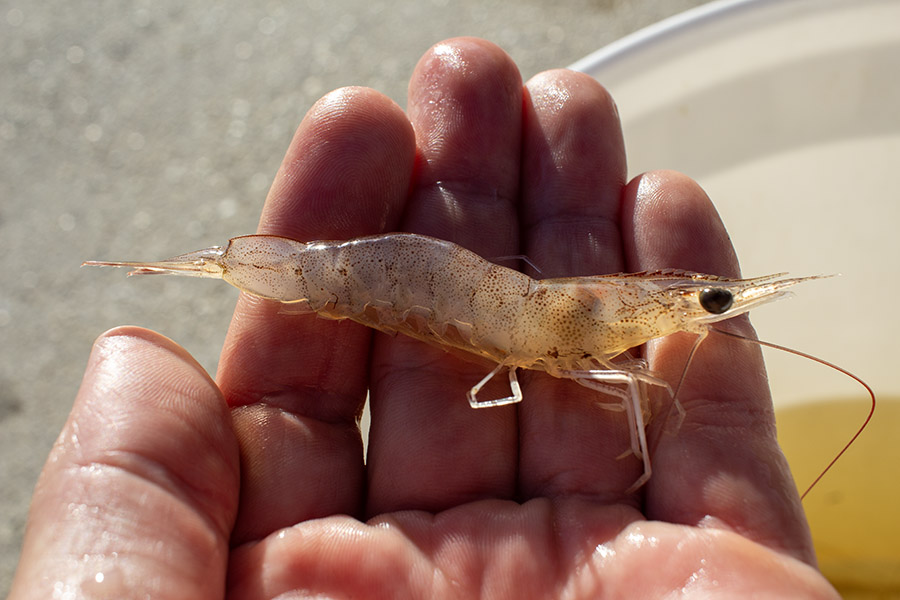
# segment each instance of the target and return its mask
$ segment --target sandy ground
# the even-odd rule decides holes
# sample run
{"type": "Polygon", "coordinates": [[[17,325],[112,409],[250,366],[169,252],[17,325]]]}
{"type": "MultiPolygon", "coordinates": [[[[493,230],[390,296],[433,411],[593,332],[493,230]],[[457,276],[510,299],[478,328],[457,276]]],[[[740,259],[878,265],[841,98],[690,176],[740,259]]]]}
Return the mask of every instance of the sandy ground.
{"type": "Polygon", "coordinates": [[[19,552],[30,496],[40,468],[70,408],[94,337],[115,325],[134,324],[158,330],[186,347],[210,372],[214,371],[237,292],[225,286],[179,279],[127,280],[119,273],[79,270],[81,260],[103,258],[157,258],[219,243],[255,229],[260,207],[292,134],[310,104],[332,88],[352,84],[376,87],[404,105],[407,78],[420,55],[433,43],[454,35],[479,35],[503,46],[519,64],[524,78],[548,68],[563,66],[630,32],[698,4],[703,0],[574,0],[499,2],[481,0],[394,2],[271,1],[257,6],[232,0],[104,2],[4,0],[0,2],[0,150],[0,336],[0,594],[8,590],[19,552]]]}

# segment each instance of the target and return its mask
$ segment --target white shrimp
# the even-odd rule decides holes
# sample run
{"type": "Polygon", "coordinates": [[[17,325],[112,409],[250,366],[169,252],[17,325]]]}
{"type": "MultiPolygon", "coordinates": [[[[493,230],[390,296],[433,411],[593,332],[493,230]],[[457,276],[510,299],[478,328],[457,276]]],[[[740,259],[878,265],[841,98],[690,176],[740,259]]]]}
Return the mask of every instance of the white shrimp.
{"type": "Polygon", "coordinates": [[[284,303],[293,303],[331,319],[349,319],[388,333],[401,333],[436,345],[462,350],[493,361],[497,366],[469,390],[468,399],[473,408],[516,403],[524,398],[515,373],[518,368],[541,370],[615,397],[619,401],[600,405],[627,413],[632,453],[643,462],[643,473],[628,491],[635,491],[652,475],[643,417],[649,406],[643,383],[673,391],[667,382],[654,375],[643,360],[613,361],[615,357],[647,341],[681,331],[706,336],[710,324],[730,318],[786,295],[785,288],[819,277],[779,278],[782,274],[749,279],[728,279],[678,270],[536,280],[520,272],[493,263],[453,243],[417,234],[392,233],[349,240],[301,242],[277,236],[249,235],[231,239],[226,247],[213,247],[157,262],[88,262],[84,265],[132,267],[130,275],[158,273],[220,278],[250,294],[284,303]],[[502,369],[507,369],[512,394],[500,399],[478,400],[479,390],[502,369]]]}

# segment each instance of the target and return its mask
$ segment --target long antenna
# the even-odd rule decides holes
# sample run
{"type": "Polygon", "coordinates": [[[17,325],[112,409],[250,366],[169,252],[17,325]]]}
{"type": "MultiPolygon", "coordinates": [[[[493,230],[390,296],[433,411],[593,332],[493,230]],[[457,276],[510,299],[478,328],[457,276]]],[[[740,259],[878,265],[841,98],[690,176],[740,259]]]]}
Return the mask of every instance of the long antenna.
{"type": "Polygon", "coordinates": [[[806,358],[833,369],[853,379],[866,389],[871,399],[871,407],[865,420],[855,433],[845,445],[820,473],[801,495],[802,501],[805,497],[859,437],[873,417],[876,405],[876,396],[871,387],[859,377],[845,369],[818,357],[790,348],[773,343],[760,340],[756,340],[716,328],[710,327],[709,330],[750,343],[755,343],[767,347],[787,352],[801,357],[806,358]]]}

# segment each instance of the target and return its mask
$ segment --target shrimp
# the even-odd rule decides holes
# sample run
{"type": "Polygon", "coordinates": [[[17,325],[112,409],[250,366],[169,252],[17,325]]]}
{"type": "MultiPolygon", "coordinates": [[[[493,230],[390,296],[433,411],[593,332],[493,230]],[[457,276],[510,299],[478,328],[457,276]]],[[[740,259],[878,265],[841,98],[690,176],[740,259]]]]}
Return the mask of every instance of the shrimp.
{"type": "Polygon", "coordinates": [[[679,332],[698,333],[695,350],[714,324],[785,296],[788,287],[823,276],[784,278],[782,274],[746,279],[731,279],[677,270],[536,280],[519,271],[489,262],[475,253],[450,242],[416,234],[392,233],[341,241],[302,242],[278,236],[250,235],[232,238],[226,247],[212,247],[157,262],[87,262],[83,265],[131,267],[130,275],[161,273],[223,279],[248,294],[288,304],[330,319],[349,319],[383,332],[403,334],[448,349],[463,350],[497,365],[468,391],[468,400],[473,409],[521,402],[523,395],[516,376],[517,369],[539,370],[617,398],[614,402],[599,402],[604,408],[625,412],[629,426],[631,452],[642,462],[643,472],[627,492],[639,489],[652,474],[645,427],[649,404],[646,386],[660,387],[677,399],[669,383],[656,376],[642,359],[612,360],[646,341],[679,332]],[[508,374],[511,395],[496,399],[478,399],[480,389],[505,368],[508,374]]]}

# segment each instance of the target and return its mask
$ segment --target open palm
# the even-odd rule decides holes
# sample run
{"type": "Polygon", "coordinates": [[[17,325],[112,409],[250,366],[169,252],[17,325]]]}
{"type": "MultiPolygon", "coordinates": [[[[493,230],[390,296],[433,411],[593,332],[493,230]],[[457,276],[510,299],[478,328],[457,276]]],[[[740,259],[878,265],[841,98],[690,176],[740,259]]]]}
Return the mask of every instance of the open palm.
{"type": "MultiPolygon", "coordinates": [[[[472,411],[464,393],[484,375],[484,368],[406,338],[375,334],[357,324],[284,313],[279,305],[241,295],[214,384],[182,348],[150,331],[121,327],[102,336],[95,347],[76,404],[37,486],[13,598],[49,597],[52,589],[79,590],[89,597],[228,598],[318,597],[413,598],[570,598],[696,596],[836,597],[818,571],[794,484],[775,441],[774,418],[759,351],[750,344],[715,337],[704,342],[679,395],[687,415],[677,432],[659,419],[651,424],[654,475],[636,494],[624,494],[642,471],[638,459],[620,456],[630,446],[624,415],[598,408],[599,394],[544,374],[522,373],[525,401],[516,406],[472,411]],[[369,389],[373,424],[365,463],[357,421],[369,389]]],[[[307,114],[292,142],[263,209],[259,232],[304,240],[339,239],[390,231],[412,231],[454,241],[490,259],[525,254],[549,277],[674,267],[735,276],[738,262],[715,210],[698,186],[677,173],[648,173],[627,184],[623,140],[614,104],[603,88],[586,76],[563,70],[541,73],[525,85],[508,55],[483,40],[455,39],[436,45],[422,58],[410,82],[408,114],[372,89],[344,88],[325,96],[307,114]]],[[[643,354],[662,377],[677,383],[692,339],[675,336],[649,344],[643,354]]],[[[736,318],[729,326],[752,336],[748,321],[736,318]]]]}

